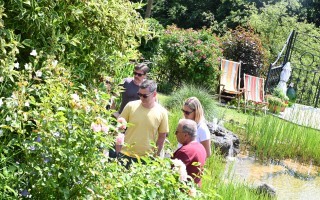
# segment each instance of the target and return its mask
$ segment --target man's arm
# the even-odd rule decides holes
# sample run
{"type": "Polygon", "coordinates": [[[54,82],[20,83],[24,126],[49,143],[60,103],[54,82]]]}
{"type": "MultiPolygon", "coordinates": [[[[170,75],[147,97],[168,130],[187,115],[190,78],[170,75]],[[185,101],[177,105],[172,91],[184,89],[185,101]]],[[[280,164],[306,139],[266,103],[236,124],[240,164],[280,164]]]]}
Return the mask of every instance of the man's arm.
{"type": "Polygon", "coordinates": [[[164,142],[166,138],[167,133],[159,133],[158,136],[157,143],[156,141],[157,149],[157,156],[159,156],[161,151],[162,151],[164,144],[164,142]]]}

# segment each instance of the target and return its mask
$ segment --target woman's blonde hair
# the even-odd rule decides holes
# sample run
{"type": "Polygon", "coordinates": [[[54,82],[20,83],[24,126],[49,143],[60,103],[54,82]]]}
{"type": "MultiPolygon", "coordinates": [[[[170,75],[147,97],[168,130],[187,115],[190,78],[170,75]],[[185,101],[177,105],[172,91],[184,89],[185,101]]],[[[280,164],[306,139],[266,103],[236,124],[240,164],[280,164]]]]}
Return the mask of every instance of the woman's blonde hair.
{"type": "Polygon", "coordinates": [[[205,120],[203,108],[198,98],[196,97],[192,97],[188,98],[185,102],[184,105],[189,107],[191,110],[195,112],[195,117],[194,121],[198,124],[200,121],[205,120]]]}

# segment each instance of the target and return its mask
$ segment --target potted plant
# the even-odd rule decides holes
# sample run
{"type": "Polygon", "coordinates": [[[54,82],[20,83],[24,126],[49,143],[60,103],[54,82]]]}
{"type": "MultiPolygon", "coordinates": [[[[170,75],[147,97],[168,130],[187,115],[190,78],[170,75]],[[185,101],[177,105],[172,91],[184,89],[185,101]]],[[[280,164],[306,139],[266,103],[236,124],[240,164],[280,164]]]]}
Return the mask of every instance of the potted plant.
{"type": "Polygon", "coordinates": [[[283,112],[288,105],[289,98],[288,98],[280,88],[275,88],[272,94],[273,95],[267,95],[267,100],[269,104],[269,106],[268,107],[271,112],[276,113],[283,112]]]}

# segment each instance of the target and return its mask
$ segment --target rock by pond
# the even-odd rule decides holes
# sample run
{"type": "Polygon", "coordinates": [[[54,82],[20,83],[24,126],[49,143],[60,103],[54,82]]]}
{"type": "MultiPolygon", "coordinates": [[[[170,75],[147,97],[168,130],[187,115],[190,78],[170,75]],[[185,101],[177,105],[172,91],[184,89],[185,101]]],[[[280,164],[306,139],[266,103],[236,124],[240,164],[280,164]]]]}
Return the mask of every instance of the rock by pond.
{"type": "Polygon", "coordinates": [[[214,147],[220,150],[221,154],[225,156],[226,157],[229,155],[233,156],[237,155],[240,151],[240,141],[237,135],[223,127],[219,125],[212,123],[208,122],[207,125],[211,134],[211,140],[214,145],[214,147]]]}
{"type": "Polygon", "coordinates": [[[261,185],[257,187],[258,192],[261,193],[267,194],[268,196],[272,197],[276,197],[276,191],[274,187],[268,184],[265,183],[261,184],[261,185]]]}

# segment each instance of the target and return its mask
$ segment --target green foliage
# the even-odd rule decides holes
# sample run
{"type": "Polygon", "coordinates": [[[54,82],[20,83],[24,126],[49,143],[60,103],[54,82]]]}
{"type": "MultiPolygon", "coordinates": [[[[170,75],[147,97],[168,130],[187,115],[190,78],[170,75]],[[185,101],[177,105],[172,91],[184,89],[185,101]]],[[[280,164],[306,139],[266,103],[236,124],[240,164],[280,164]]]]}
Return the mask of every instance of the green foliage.
{"type": "Polygon", "coordinates": [[[215,92],[218,82],[219,61],[218,59],[221,55],[221,50],[217,38],[211,34],[209,30],[204,29],[196,31],[190,29],[186,30],[180,29],[174,26],[172,26],[167,29],[165,33],[161,38],[161,49],[159,49],[159,53],[153,59],[155,67],[153,68],[153,72],[159,84],[159,90],[162,92],[168,93],[175,90],[181,86],[183,82],[190,84],[198,85],[208,89],[211,92],[215,92]]]}
{"type": "Polygon", "coordinates": [[[153,55],[157,54],[158,49],[160,44],[160,38],[163,34],[165,30],[163,26],[156,20],[152,18],[147,18],[146,21],[148,24],[149,30],[151,33],[151,37],[142,37],[141,44],[139,48],[139,50],[142,54],[144,59],[145,59],[149,60],[153,55]]]}
{"type": "MultiPolygon", "coordinates": [[[[172,162],[168,159],[158,159],[154,160],[149,158],[142,158],[147,164],[136,163],[131,166],[130,170],[125,170],[121,168],[113,168],[112,171],[110,169],[106,169],[111,177],[111,178],[102,181],[106,188],[100,191],[100,195],[108,199],[180,199],[190,199],[189,193],[190,191],[190,187],[196,187],[191,181],[187,184],[179,181],[179,174],[172,172],[171,168],[172,162]]],[[[197,191],[197,199],[204,195],[199,191],[197,191]]]]}
{"type": "Polygon", "coordinates": [[[93,132],[89,126],[93,123],[103,123],[110,132],[117,131],[115,126],[107,126],[112,120],[110,113],[105,111],[105,106],[110,95],[103,92],[92,92],[83,86],[77,87],[72,83],[70,73],[63,65],[52,62],[52,56],[47,56],[40,52],[37,56],[30,57],[30,63],[19,63],[21,68],[14,77],[15,81],[15,86],[10,96],[1,98],[2,102],[0,115],[1,145],[1,153],[3,159],[0,165],[3,170],[7,172],[0,182],[5,183],[5,187],[12,189],[3,191],[1,193],[16,196],[23,191],[32,195],[33,198],[41,198],[44,194],[48,198],[67,198],[88,194],[86,187],[98,178],[92,173],[101,166],[101,161],[104,157],[98,148],[106,148],[110,146],[111,137],[107,131],[101,132],[93,132]]]}
{"type": "Polygon", "coordinates": [[[216,10],[213,11],[215,17],[216,23],[215,25],[214,23],[215,28],[215,32],[217,32],[223,34],[229,29],[236,29],[236,27],[241,26],[246,26],[248,21],[248,19],[252,13],[256,10],[256,6],[252,3],[252,0],[222,0],[224,1],[219,1],[220,5],[218,6],[216,10]]]}
{"type": "MultiPolygon", "coordinates": [[[[285,43],[286,40],[292,30],[295,30],[301,33],[308,33],[308,35],[320,36],[320,30],[314,26],[315,25],[299,21],[298,17],[289,12],[301,12],[301,6],[298,4],[291,4],[285,1],[281,1],[273,5],[267,5],[259,10],[261,11],[255,13],[250,16],[249,24],[260,36],[264,47],[268,49],[272,57],[269,58],[269,63],[273,62],[285,43]]],[[[308,49],[317,48],[315,43],[307,40],[311,39],[305,38],[304,41],[308,45],[302,44],[297,44],[300,52],[304,52],[308,49]]],[[[292,62],[301,57],[298,55],[291,58],[292,62]]]]}
{"type": "Polygon", "coordinates": [[[148,34],[147,25],[135,10],[139,5],[133,4],[125,0],[117,1],[94,0],[84,1],[80,0],[72,1],[56,1],[46,0],[38,1],[34,0],[26,1],[19,1],[5,0],[5,8],[7,17],[4,19],[7,29],[15,31],[21,38],[22,43],[26,48],[21,50],[17,60],[23,60],[28,53],[33,49],[42,50],[47,53],[53,55],[57,55],[56,59],[64,63],[71,68],[73,78],[83,82],[90,82],[90,80],[97,79],[106,75],[113,75],[120,80],[129,73],[125,70],[129,66],[123,63],[129,63],[129,59],[135,59],[138,54],[135,48],[138,47],[140,38],[148,34]]]}
{"type": "Polygon", "coordinates": [[[288,105],[289,98],[283,93],[283,91],[279,88],[277,87],[273,90],[272,95],[267,95],[266,97],[269,104],[269,109],[271,109],[271,111],[277,113],[281,111],[281,108],[289,106],[288,105]]]}
{"type": "Polygon", "coordinates": [[[285,95],[287,94],[284,94],[283,90],[281,88],[277,87],[273,90],[272,95],[279,98],[283,101],[287,101],[290,99],[285,95]]]}
{"type": "MultiPolygon", "coordinates": [[[[217,110],[217,106],[211,95],[208,92],[208,91],[200,87],[187,84],[189,85],[184,85],[178,90],[170,95],[170,97],[166,99],[164,103],[165,107],[171,110],[172,109],[177,109],[181,112],[180,109],[182,108],[184,101],[188,98],[193,96],[198,98],[201,103],[203,107],[205,116],[208,121],[212,121],[214,117],[215,118],[220,118],[219,114],[217,110]]],[[[181,117],[183,117],[182,113],[181,113],[181,117]]]]}
{"type": "Polygon", "coordinates": [[[250,75],[259,76],[261,70],[263,70],[263,66],[267,66],[265,62],[266,60],[266,52],[262,45],[261,41],[258,35],[255,34],[252,30],[248,30],[242,27],[238,27],[234,30],[225,35],[222,42],[223,54],[227,59],[239,62],[241,60],[241,77],[245,73],[250,75]]]}
{"type": "Polygon", "coordinates": [[[161,0],[155,2],[152,13],[152,17],[158,20],[161,24],[166,25],[170,25],[175,24],[179,27],[184,28],[194,28],[198,29],[204,26],[209,27],[214,20],[214,16],[212,12],[212,8],[215,8],[217,4],[217,1],[201,0],[190,0],[184,1],[180,0],[168,1],[161,0]]]}
{"type": "MultiPolygon", "coordinates": [[[[176,0],[168,1],[160,0],[155,2],[152,11],[152,17],[156,19],[165,26],[175,24],[181,28],[189,28],[200,29],[204,27],[214,27],[214,31],[220,33],[224,31],[228,28],[234,28],[239,25],[244,24],[247,20],[247,18],[250,14],[252,9],[248,1],[240,0],[235,1],[227,0],[222,1],[220,0],[176,0]]],[[[136,0],[131,1],[136,2],[136,0]]]]}
{"type": "Polygon", "coordinates": [[[1,97],[0,126],[0,150],[2,158],[0,164],[1,171],[0,182],[0,192],[3,198],[7,199],[20,197],[31,197],[40,200],[44,195],[48,199],[93,198],[119,199],[134,198],[149,199],[155,197],[166,199],[180,199],[187,198],[189,190],[195,185],[179,182],[179,175],[171,170],[171,162],[167,160],[158,160],[154,161],[146,158],[147,165],[134,167],[128,171],[115,162],[108,162],[104,152],[110,148],[114,139],[114,135],[119,132],[114,118],[110,117],[112,112],[104,109],[110,97],[102,83],[98,90],[81,85],[74,84],[71,80],[70,71],[61,64],[52,61],[52,56],[46,55],[42,52],[37,53],[33,52],[29,63],[19,63],[25,67],[20,69],[14,77],[16,86],[9,97],[1,97]],[[95,131],[93,126],[101,126],[101,131],[95,131]]]}
{"type": "Polygon", "coordinates": [[[171,161],[145,161],[150,164],[127,171],[115,161],[109,161],[104,153],[113,145],[115,135],[120,131],[111,111],[104,109],[111,97],[103,83],[98,82],[97,78],[107,73],[115,79],[120,79],[133,69],[126,66],[128,58],[138,56],[135,50],[140,33],[144,36],[148,31],[144,29],[144,25],[133,9],[134,5],[120,1],[23,1],[8,1],[4,5],[0,4],[0,40],[1,44],[0,59],[1,64],[0,73],[0,199],[30,198],[35,199],[131,199],[135,198],[148,199],[155,197],[166,199],[186,199],[193,185],[179,181],[179,175],[171,169],[171,161]],[[108,61],[102,66],[96,66],[98,61],[108,61]]]}
{"type": "Polygon", "coordinates": [[[267,100],[270,105],[282,107],[287,105],[285,103],[281,98],[275,96],[269,95],[267,96],[267,100]]]}

